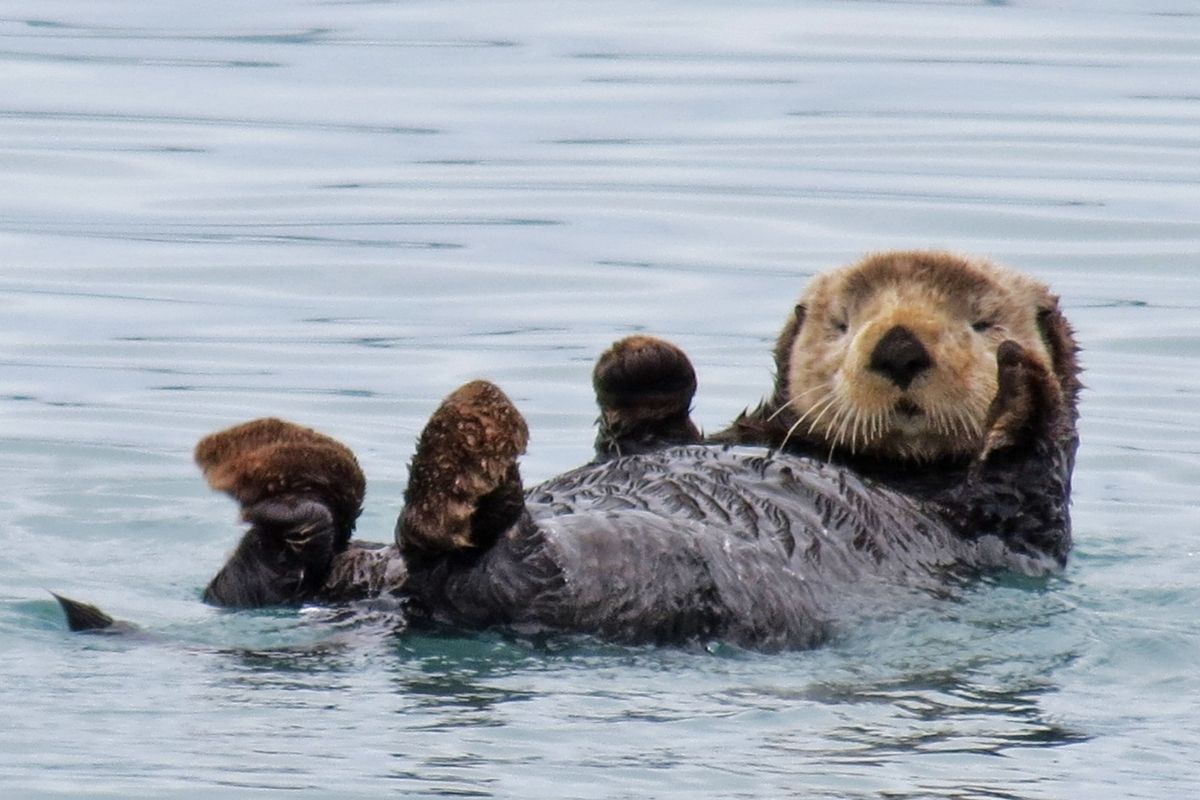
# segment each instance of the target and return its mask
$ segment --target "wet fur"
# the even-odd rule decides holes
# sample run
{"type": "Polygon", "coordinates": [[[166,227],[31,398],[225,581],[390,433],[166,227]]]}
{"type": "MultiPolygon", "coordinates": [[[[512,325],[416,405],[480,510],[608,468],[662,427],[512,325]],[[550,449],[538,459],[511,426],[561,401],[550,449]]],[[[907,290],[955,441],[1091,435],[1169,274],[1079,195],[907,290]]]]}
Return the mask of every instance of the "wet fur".
{"type": "Polygon", "coordinates": [[[409,578],[415,606],[437,621],[469,625],[583,631],[622,641],[673,642],[714,638],[760,649],[812,646],[828,634],[829,625],[900,592],[951,592],[956,579],[998,568],[1038,574],[1064,565],[1070,549],[1070,481],[1076,447],[1077,347],[1055,297],[1039,282],[988,263],[936,252],[884,253],[818,278],[787,321],[774,349],[779,378],[771,398],[708,442],[768,446],[771,454],[679,447],[699,438],[686,415],[696,383],[687,356],[671,344],[642,336],[620,341],[602,355],[593,376],[601,412],[596,462],[529,491],[525,512],[489,549],[422,564],[409,578]],[[907,385],[872,372],[880,341],[900,325],[929,353],[929,364],[907,385]],[[821,426],[821,413],[837,406],[803,402],[807,394],[841,368],[856,393],[821,426]],[[934,421],[912,432],[877,411],[867,424],[853,404],[889,407],[904,397],[934,421]],[[865,311],[843,331],[830,322],[849,310],[865,311]],[[849,342],[830,348],[827,340],[848,334],[849,342]]]}
{"type": "Polygon", "coordinates": [[[523,493],[516,458],[524,452],[528,439],[528,426],[505,395],[493,384],[476,380],[460,388],[446,398],[422,431],[410,469],[404,507],[397,525],[396,538],[409,558],[490,545],[491,532],[504,530],[515,518],[523,493]]]}
{"type": "Polygon", "coordinates": [[[649,452],[670,444],[688,444],[701,442],[700,430],[690,419],[691,403],[697,387],[695,371],[686,355],[676,346],[657,338],[645,336],[631,336],[616,342],[600,356],[593,372],[593,385],[600,412],[595,448],[598,457],[605,458],[649,452]]]}
{"type": "MultiPolygon", "coordinates": [[[[1069,495],[1075,448],[1075,405],[1079,384],[1074,338],[1053,297],[1040,285],[1021,277],[1020,336],[998,340],[961,368],[976,376],[986,366],[987,403],[971,407],[976,434],[966,447],[895,447],[887,439],[798,424],[805,411],[794,395],[805,374],[807,335],[830,316],[829,298],[873,297],[880,281],[934,281],[952,295],[977,292],[982,277],[1007,276],[944,254],[904,253],[877,256],[819,281],[787,322],[774,350],[779,374],[772,396],[711,440],[771,447],[747,449],[694,444],[699,433],[687,418],[696,377],[682,350],[645,336],[623,341],[602,356],[594,377],[602,415],[597,461],[524,491],[517,462],[529,436],[524,420],[499,388],[476,381],[452,393],[436,410],[418,441],[394,546],[348,542],[362,497],[363,480],[349,451],[321,434],[278,420],[262,420],[208,437],[197,448],[197,460],[212,486],[238,498],[250,529],[205,594],[210,603],[240,606],[316,600],[339,602],[387,594],[402,599],[413,620],[473,627],[589,633],[616,641],[670,643],[715,639],[761,649],[813,646],[840,622],[875,611],[885,599],[911,594],[941,596],[978,571],[1005,567],[1035,574],[1062,566],[1070,549],[1069,495]]],[[[954,360],[936,350],[938,364],[954,360]]],[[[929,330],[904,317],[923,336],[929,330]]]]}
{"type": "Polygon", "coordinates": [[[196,445],[194,456],[210,487],[233,496],[242,508],[242,519],[250,525],[231,557],[205,589],[205,601],[229,607],[252,607],[298,601],[315,595],[328,579],[333,558],[348,548],[365,492],[365,478],[352,452],[338,441],[305,427],[272,417],[248,422],[207,436],[196,445]]]}

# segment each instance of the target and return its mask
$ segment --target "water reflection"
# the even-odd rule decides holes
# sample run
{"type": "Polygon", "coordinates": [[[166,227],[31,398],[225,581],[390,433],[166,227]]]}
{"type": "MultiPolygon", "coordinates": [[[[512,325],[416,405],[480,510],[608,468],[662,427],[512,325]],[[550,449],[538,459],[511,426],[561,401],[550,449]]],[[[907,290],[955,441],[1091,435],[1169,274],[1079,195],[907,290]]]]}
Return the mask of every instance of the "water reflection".
{"type": "Polygon", "coordinates": [[[920,752],[966,752],[1002,755],[1012,748],[1072,745],[1089,740],[1089,734],[1048,718],[1039,700],[1057,689],[1043,680],[1000,686],[982,686],[956,673],[933,674],[906,677],[868,687],[836,684],[815,687],[809,696],[819,696],[824,703],[877,705],[887,713],[885,725],[856,724],[835,728],[828,733],[831,738],[849,747],[840,754],[840,760],[873,762],[920,752]]]}

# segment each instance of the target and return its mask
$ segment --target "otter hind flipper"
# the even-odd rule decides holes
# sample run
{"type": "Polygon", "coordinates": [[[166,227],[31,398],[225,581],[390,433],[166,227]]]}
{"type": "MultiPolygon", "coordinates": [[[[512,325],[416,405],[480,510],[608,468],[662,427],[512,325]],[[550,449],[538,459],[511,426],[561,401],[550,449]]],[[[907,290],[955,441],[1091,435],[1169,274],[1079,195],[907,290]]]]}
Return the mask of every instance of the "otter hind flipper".
{"type": "Polygon", "coordinates": [[[59,604],[65,614],[69,630],[73,632],[81,632],[111,629],[116,625],[116,620],[95,606],[65,597],[54,592],[50,592],[59,604]]]}
{"type": "Polygon", "coordinates": [[[698,443],[701,439],[699,431],[689,416],[697,384],[694,368],[685,353],[675,345],[654,337],[638,335],[619,340],[600,356],[593,371],[593,383],[600,412],[595,448],[598,457],[603,458],[647,452],[673,445],[698,443]]]}
{"type": "Polygon", "coordinates": [[[410,467],[405,503],[396,527],[396,541],[406,556],[432,555],[488,547],[525,515],[524,495],[517,459],[525,450],[529,431],[523,417],[499,388],[486,381],[472,381],[450,394],[433,414],[421,434],[410,467]]]}
{"type": "Polygon", "coordinates": [[[323,586],[337,551],[337,536],[332,513],[324,503],[294,495],[270,498],[243,509],[243,517],[251,526],[228,561],[206,587],[203,597],[206,602],[219,606],[245,608],[303,601],[316,595],[323,586]]]}
{"type": "Polygon", "coordinates": [[[360,512],[365,491],[365,478],[351,450],[332,438],[296,424],[273,418],[265,418],[251,421],[210,435],[202,439],[195,448],[195,459],[211,488],[231,495],[245,509],[271,497],[298,495],[316,498],[328,506],[343,544],[349,539],[360,512]]]}
{"type": "Polygon", "coordinates": [[[213,604],[236,607],[252,607],[302,601],[315,596],[328,574],[334,557],[347,547],[360,512],[365,491],[365,478],[351,450],[339,442],[314,430],[278,419],[268,418],[251,421],[207,436],[196,445],[195,458],[211,488],[229,494],[240,503],[243,520],[251,524],[234,553],[204,591],[204,599],[213,604]]]}

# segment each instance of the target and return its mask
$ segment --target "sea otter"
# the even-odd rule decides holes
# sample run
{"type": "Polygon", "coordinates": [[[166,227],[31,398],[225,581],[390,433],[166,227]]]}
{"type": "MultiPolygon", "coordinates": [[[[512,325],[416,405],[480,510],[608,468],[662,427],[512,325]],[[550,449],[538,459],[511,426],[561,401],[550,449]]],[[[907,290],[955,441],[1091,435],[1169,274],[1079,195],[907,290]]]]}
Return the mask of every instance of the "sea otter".
{"type": "Polygon", "coordinates": [[[943,593],[956,581],[989,569],[1005,568],[1037,573],[1062,567],[1070,547],[1069,494],[1074,455],[1078,367],[1073,336],[1052,294],[1040,282],[983,261],[934,252],[882,253],[815,279],[787,321],[775,349],[777,381],[770,398],[706,440],[689,418],[696,373],[682,350],[650,336],[621,340],[601,357],[593,375],[601,413],[596,460],[525,491],[517,463],[529,436],[522,416],[497,386],[478,380],[456,390],[436,410],[419,438],[392,546],[362,544],[351,538],[365,484],[352,453],[330,438],[280,420],[258,420],[202,439],[195,454],[211,485],[236,497],[251,528],[204,593],[209,602],[230,607],[390,596],[402,601],[412,622],[590,634],[621,642],[721,641],[762,650],[811,646],[890,596],[943,593]]]}

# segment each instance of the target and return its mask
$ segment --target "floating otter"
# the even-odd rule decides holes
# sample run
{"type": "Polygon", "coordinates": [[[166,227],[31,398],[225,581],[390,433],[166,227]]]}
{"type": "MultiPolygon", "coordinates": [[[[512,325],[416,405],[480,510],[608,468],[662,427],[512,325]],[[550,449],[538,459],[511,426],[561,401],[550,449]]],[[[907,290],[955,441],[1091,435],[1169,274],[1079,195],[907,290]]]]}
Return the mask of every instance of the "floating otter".
{"type": "Polygon", "coordinates": [[[623,642],[676,643],[717,640],[763,650],[815,646],[838,624],[863,615],[887,598],[914,592],[940,595],[957,580],[998,567],[1038,573],[1061,567],[1070,548],[1069,487],[1076,443],[1077,364],[1072,333],[1049,290],[1034,280],[983,262],[940,253],[884,253],[816,279],[787,322],[775,348],[777,381],[770,398],[706,440],[687,415],[697,381],[685,353],[658,339],[637,336],[617,343],[599,359],[593,378],[601,411],[596,460],[525,491],[517,463],[529,437],[524,420],[499,388],[478,380],[453,392],[434,413],[418,441],[393,546],[362,544],[351,538],[365,483],[351,452],[319,433],[277,420],[258,420],[203,439],[195,454],[211,485],[236,497],[250,528],[204,594],[208,602],[236,607],[311,600],[333,602],[388,595],[402,599],[412,621],[515,630],[577,632],[623,642]]]}

